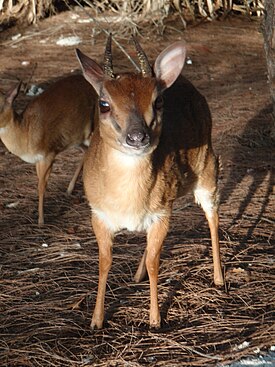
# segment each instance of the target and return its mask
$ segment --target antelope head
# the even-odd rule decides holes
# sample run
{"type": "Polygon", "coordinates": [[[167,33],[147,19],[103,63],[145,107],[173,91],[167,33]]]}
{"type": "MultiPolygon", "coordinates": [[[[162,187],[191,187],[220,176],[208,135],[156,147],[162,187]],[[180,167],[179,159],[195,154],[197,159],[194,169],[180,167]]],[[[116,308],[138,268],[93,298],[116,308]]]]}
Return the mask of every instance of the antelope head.
{"type": "Polygon", "coordinates": [[[100,122],[99,127],[101,136],[107,144],[124,153],[131,155],[144,155],[152,153],[158,144],[162,126],[163,98],[163,92],[172,85],[179,75],[184,64],[185,58],[185,46],[183,42],[177,42],[165,49],[157,58],[152,69],[144,52],[136,39],[134,37],[134,43],[139,61],[141,72],[137,74],[135,73],[125,73],[115,74],[113,68],[111,46],[111,34],[108,38],[106,47],[103,67],[78,50],[76,52],[86,80],[90,82],[96,91],[99,97],[99,118],[100,122]]]}

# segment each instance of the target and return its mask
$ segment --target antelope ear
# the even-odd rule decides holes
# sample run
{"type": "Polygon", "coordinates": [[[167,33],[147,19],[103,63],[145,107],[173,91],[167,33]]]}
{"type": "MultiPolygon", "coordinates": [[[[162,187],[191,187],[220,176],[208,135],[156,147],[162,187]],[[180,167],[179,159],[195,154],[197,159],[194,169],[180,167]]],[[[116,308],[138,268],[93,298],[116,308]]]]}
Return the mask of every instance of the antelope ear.
{"type": "Polygon", "coordinates": [[[94,88],[99,95],[100,92],[100,86],[104,78],[104,72],[101,66],[84,54],[78,49],[76,49],[76,54],[82,69],[84,77],[94,88]]]}
{"type": "Polygon", "coordinates": [[[157,78],[165,84],[166,88],[169,88],[175,81],[181,72],[184,65],[186,54],[186,49],[185,42],[179,41],[169,46],[164,50],[160,54],[157,58],[154,65],[154,71],[157,78]]]}
{"type": "Polygon", "coordinates": [[[6,95],[6,102],[10,105],[12,105],[17,96],[18,96],[22,82],[20,81],[16,86],[11,88],[6,95]]]}

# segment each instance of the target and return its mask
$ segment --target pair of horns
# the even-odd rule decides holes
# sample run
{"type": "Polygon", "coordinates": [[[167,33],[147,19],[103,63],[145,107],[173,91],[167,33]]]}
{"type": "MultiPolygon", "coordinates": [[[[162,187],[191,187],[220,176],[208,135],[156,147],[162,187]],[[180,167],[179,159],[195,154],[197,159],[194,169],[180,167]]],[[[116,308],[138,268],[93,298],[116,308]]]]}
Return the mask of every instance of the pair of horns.
{"type": "MultiPolygon", "coordinates": [[[[132,36],[134,44],[136,49],[141,71],[143,77],[150,76],[152,76],[152,70],[150,64],[146,55],[137,40],[134,36],[132,36]]],[[[110,33],[107,39],[104,58],[104,71],[106,75],[112,78],[116,78],[113,70],[112,57],[111,45],[112,41],[112,34],[110,33]]]]}

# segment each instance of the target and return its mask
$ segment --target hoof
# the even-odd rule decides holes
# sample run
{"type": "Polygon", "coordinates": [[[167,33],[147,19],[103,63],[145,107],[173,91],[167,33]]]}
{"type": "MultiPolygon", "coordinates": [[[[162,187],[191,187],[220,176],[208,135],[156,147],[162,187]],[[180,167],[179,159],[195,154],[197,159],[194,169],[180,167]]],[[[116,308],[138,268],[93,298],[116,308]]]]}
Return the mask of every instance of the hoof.
{"type": "Polygon", "coordinates": [[[214,279],[214,282],[215,286],[221,287],[224,286],[224,281],[223,277],[219,277],[219,278],[214,279]]]}
{"type": "Polygon", "coordinates": [[[90,326],[92,330],[98,329],[102,329],[103,325],[103,320],[97,320],[93,318],[91,322],[90,326]]]}
{"type": "Polygon", "coordinates": [[[39,226],[43,226],[44,224],[44,219],[43,218],[39,218],[38,223],[39,226]]]}
{"type": "Polygon", "coordinates": [[[150,329],[155,331],[160,329],[161,327],[161,320],[160,318],[156,320],[150,320],[150,329]]]}

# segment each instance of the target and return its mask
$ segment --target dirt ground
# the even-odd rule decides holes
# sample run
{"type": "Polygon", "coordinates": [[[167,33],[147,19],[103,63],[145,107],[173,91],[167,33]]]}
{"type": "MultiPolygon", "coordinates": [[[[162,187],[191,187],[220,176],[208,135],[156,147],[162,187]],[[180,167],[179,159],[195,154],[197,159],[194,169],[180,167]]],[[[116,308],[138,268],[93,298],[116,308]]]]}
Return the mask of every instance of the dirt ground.
{"type": "MultiPolygon", "coordinates": [[[[45,226],[37,226],[37,180],[34,166],[24,162],[11,154],[0,144],[0,366],[219,366],[249,354],[265,353],[275,343],[274,308],[275,303],[274,250],[274,201],[272,167],[274,163],[274,142],[271,135],[272,117],[260,21],[235,18],[201,24],[183,31],[181,23],[175,20],[168,23],[163,37],[153,29],[144,31],[140,41],[152,61],[165,46],[181,38],[187,41],[189,62],[183,72],[208,99],[213,118],[213,142],[216,153],[221,156],[223,167],[220,177],[221,198],[220,215],[220,230],[222,259],[227,282],[224,289],[215,288],[212,281],[212,265],[209,232],[203,213],[194,203],[191,195],[176,202],[170,229],[162,253],[159,281],[159,292],[163,326],[160,331],[154,332],[148,329],[149,290],[148,280],[136,285],[132,279],[145,245],[145,235],[121,232],[115,239],[113,266],[109,275],[106,299],[106,324],[104,329],[92,332],[89,327],[96,296],[98,271],[97,246],[90,225],[90,212],[84,194],[80,178],[71,197],[67,196],[65,191],[81,153],[76,149],[58,155],[45,197],[45,226]]],[[[102,33],[93,38],[93,24],[79,22],[87,16],[80,11],[72,11],[52,17],[25,29],[11,28],[0,33],[1,50],[0,87],[5,92],[21,78],[27,84],[45,85],[78,68],[73,46],[60,46],[55,43],[62,36],[78,36],[83,41],[76,47],[101,62],[106,37],[102,33]],[[20,33],[20,38],[11,39],[20,33]]],[[[113,47],[115,70],[130,70],[129,63],[118,49],[113,47]]],[[[17,110],[22,110],[29,98],[21,92],[16,104],[17,110]]],[[[133,46],[126,39],[119,40],[133,56],[133,46]]]]}

